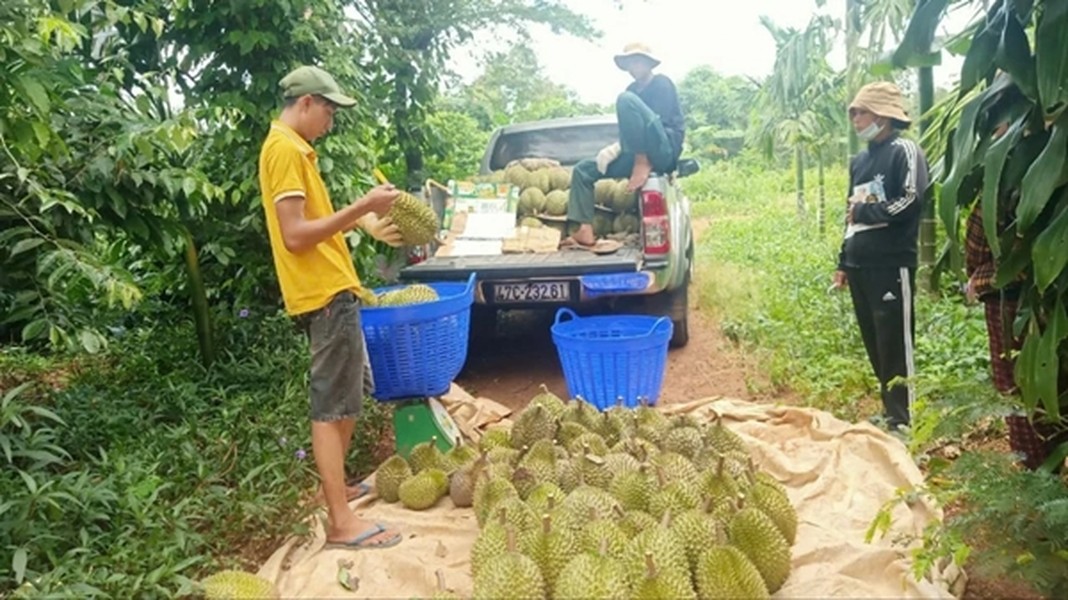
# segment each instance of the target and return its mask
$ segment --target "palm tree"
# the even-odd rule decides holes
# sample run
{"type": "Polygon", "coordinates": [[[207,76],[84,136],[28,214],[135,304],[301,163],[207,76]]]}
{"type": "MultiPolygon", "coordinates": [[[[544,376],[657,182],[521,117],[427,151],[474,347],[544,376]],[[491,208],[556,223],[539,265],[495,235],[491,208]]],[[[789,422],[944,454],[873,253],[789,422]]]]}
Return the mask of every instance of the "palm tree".
{"type": "Polygon", "coordinates": [[[793,150],[796,173],[797,209],[800,217],[805,213],[804,180],[806,150],[815,151],[819,171],[820,202],[818,216],[819,227],[822,232],[825,210],[823,171],[826,147],[833,144],[844,127],[842,76],[834,73],[826,61],[836,23],[829,16],[820,15],[814,17],[804,30],[778,27],[768,17],[762,17],[762,23],[775,39],[777,49],[773,72],[764,83],[758,95],[758,121],[754,131],[756,140],[766,155],[770,157],[776,149],[784,146],[793,150]]]}

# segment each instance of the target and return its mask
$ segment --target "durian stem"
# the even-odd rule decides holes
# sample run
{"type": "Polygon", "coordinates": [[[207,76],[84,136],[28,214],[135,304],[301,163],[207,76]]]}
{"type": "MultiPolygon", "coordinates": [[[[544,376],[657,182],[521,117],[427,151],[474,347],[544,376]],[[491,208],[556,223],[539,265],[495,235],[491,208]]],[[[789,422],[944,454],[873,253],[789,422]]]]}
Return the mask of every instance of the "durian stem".
{"type": "Polygon", "coordinates": [[[446,591],[446,585],[444,576],[444,572],[440,569],[436,570],[436,575],[438,590],[443,592],[446,591]]]}
{"type": "Polygon", "coordinates": [[[543,531],[547,536],[551,531],[551,519],[550,514],[546,513],[542,515],[542,527],[543,531]]]}
{"type": "Polygon", "coordinates": [[[506,531],[507,547],[507,551],[511,553],[517,552],[517,541],[515,529],[509,526],[506,531]]]}
{"type": "Polygon", "coordinates": [[[655,578],[657,575],[657,571],[652,552],[647,550],[644,555],[645,564],[648,578],[655,578]]]}

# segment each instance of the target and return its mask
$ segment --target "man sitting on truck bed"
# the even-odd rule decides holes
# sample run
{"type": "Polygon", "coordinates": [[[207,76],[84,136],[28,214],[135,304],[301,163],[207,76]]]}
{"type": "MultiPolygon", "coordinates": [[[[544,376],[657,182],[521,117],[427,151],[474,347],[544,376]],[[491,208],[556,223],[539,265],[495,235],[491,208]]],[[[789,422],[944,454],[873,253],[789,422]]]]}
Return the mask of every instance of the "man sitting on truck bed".
{"type": "Polygon", "coordinates": [[[628,190],[639,191],[652,172],[669,173],[675,169],[683,144],[685,124],[675,86],[671,79],[662,74],[653,74],[653,69],[660,64],[646,44],[632,43],[625,46],[623,53],[614,56],[616,65],[630,74],[635,79],[617,99],[616,108],[619,131],[619,141],[602,149],[595,159],[582,160],[573,167],[568,208],[568,222],[579,223],[579,228],[562,244],[591,246],[597,241],[592,226],[595,209],[594,185],[598,179],[629,177],[628,190]]]}

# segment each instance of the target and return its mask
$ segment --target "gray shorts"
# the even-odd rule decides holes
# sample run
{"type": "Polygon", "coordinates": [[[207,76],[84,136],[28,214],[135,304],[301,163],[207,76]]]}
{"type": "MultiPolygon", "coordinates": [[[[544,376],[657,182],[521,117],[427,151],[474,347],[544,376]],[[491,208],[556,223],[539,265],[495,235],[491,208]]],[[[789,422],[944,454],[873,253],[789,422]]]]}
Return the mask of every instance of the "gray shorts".
{"type": "Polygon", "coordinates": [[[310,415],[312,421],[328,422],[346,418],[354,418],[360,415],[364,396],[373,394],[374,383],[360,319],[360,303],[354,294],[347,290],[337,294],[325,307],[296,317],[297,323],[309,338],[311,355],[310,378],[310,415]]]}

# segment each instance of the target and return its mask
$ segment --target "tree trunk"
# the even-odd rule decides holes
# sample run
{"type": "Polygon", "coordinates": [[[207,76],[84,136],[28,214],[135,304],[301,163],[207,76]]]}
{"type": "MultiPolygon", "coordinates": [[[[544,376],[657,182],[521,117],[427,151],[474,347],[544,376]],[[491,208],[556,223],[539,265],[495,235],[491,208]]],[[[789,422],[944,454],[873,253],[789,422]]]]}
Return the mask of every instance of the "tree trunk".
{"type": "MultiPolygon", "coordinates": [[[[928,276],[921,280],[921,284],[930,291],[935,291],[939,288],[938,273],[935,267],[936,259],[936,215],[934,198],[928,197],[924,205],[919,235],[919,259],[920,267],[927,270],[928,276]]],[[[921,138],[930,125],[927,115],[934,103],[934,92],[933,71],[932,67],[921,67],[918,74],[919,84],[919,100],[921,117],[919,123],[919,131],[921,138]]]]}
{"type": "Polygon", "coordinates": [[[821,237],[825,234],[826,208],[825,183],[825,176],[823,152],[821,148],[817,148],[816,156],[818,171],[818,206],[817,221],[818,232],[821,237]]]}
{"type": "MultiPolygon", "coordinates": [[[[848,97],[847,102],[852,100],[858,88],[861,65],[857,64],[860,59],[857,52],[861,31],[861,18],[859,0],[846,0],[845,32],[846,44],[846,90],[848,97]]],[[[848,143],[847,166],[849,159],[859,151],[859,139],[851,125],[847,129],[848,143]]]]}
{"type": "Polygon", "coordinates": [[[205,287],[200,268],[197,249],[190,231],[186,228],[184,235],[186,245],[185,256],[191,303],[202,362],[206,368],[215,361],[215,351],[212,333],[212,327],[205,287]]]}
{"type": "Polygon", "coordinates": [[[797,208],[799,220],[804,217],[805,209],[804,187],[805,185],[804,177],[805,161],[803,148],[801,144],[797,144],[795,148],[796,180],[797,208]]]}

